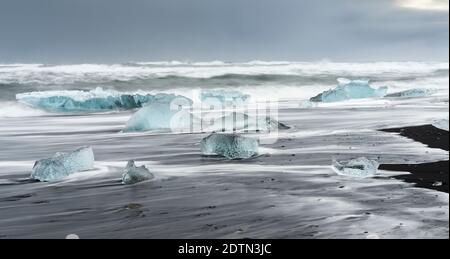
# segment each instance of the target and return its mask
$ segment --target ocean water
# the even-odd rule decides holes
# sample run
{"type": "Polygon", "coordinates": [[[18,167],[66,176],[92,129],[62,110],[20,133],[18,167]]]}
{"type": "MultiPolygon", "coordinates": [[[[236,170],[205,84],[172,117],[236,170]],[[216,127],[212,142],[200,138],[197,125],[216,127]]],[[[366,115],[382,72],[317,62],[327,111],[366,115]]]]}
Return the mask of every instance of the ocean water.
{"type": "Polygon", "coordinates": [[[320,62],[314,63],[268,62],[256,61],[245,63],[226,63],[218,61],[214,62],[187,63],[179,62],[149,62],[118,64],[110,64],[46,65],[42,64],[0,64],[0,101],[13,101],[16,94],[29,91],[64,90],[90,90],[99,87],[121,91],[136,91],[140,90],[150,92],[184,91],[196,88],[223,88],[244,89],[251,92],[263,94],[270,93],[280,98],[309,98],[310,91],[319,92],[324,88],[336,85],[336,78],[363,79],[369,79],[376,84],[389,84],[392,90],[399,88],[409,88],[418,85],[426,87],[434,87],[443,88],[448,79],[449,68],[448,63],[418,62],[402,62],[352,63],[342,63],[320,62]],[[295,91],[294,97],[290,91],[295,91]]]}
{"type": "Polygon", "coordinates": [[[434,149],[395,134],[377,131],[385,128],[429,124],[449,116],[449,62],[387,62],[365,63],[301,62],[272,62],[256,61],[244,63],[210,62],[174,62],[133,62],[122,64],[87,64],[65,65],[37,64],[0,64],[0,238],[40,237],[61,238],[74,233],[83,238],[114,237],[168,238],[172,237],[255,238],[273,237],[364,238],[368,236],[387,237],[448,237],[448,194],[418,188],[390,177],[394,172],[380,172],[379,178],[351,179],[336,175],[331,168],[332,159],[348,159],[363,156],[385,163],[416,163],[448,160],[448,151],[434,149]],[[291,128],[277,132],[276,136],[259,133],[255,135],[263,140],[273,138],[261,146],[260,156],[245,161],[229,161],[202,157],[199,143],[208,133],[181,134],[162,132],[122,133],[125,124],[136,110],[116,110],[104,112],[79,112],[63,113],[31,107],[17,101],[16,94],[40,91],[94,90],[100,87],[103,91],[147,94],[168,93],[183,95],[196,101],[200,89],[239,90],[257,100],[267,98],[276,103],[278,120],[291,128]],[[74,174],[55,183],[39,183],[28,179],[34,162],[58,152],[67,152],[86,145],[93,146],[96,162],[94,170],[74,174]],[[388,94],[415,88],[433,89],[433,95],[413,98],[370,98],[312,105],[303,105],[309,98],[336,86],[338,78],[370,80],[372,86],[388,86],[388,94]],[[155,176],[154,180],[133,186],[121,186],[120,179],[127,160],[136,160],[138,165],[146,165],[155,176]]]}

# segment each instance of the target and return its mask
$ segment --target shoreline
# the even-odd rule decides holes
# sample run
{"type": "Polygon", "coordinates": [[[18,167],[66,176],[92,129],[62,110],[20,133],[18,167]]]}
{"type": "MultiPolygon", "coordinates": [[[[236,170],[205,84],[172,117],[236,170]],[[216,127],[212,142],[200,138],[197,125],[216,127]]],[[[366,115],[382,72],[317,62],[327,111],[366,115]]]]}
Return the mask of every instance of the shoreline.
{"type": "MultiPolygon", "coordinates": [[[[384,170],[404,172],[408,172],[411,174],[400,174],[393,177],[395,178],[410,183],[414,183],[416,187],[430,189],[439,191],[449,193],[449,160],[430,163],[414,164],[384,164],[380,165],[379,169],[384,170]]],[[[385,132],[397,133],[404,137],[406,137],[422,143],[432,148],[438,148],[449,151],[449,132],[437,128],[431,125],[423,125],[417,126],[379,130],[385,132]]]]}

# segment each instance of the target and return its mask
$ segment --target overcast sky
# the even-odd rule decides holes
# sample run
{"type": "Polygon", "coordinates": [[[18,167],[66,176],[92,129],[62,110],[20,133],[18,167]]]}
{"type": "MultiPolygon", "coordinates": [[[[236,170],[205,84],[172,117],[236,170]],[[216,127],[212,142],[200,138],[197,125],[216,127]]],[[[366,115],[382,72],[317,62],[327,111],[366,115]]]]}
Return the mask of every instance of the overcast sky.
{"type": "Polygon", "coordinates": [[[56,63],[150,61],[172,60],[191,61],[221,60],[228,61],[273,60],[306,61],[329,59],[335,61],[384,61],[425,60],[448,61],[449,50],[449,21],[448,0],[0,0],[0,63],[25,62],[56,63]]]}

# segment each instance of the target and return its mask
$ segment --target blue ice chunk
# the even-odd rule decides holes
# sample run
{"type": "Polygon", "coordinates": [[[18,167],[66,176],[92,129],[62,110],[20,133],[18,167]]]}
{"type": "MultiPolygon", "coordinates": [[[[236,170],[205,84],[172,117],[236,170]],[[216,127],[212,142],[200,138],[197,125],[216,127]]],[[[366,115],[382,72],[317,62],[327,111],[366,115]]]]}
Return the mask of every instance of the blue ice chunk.
{"type": "Polygon", "coordinates": [[[202,154],[208,156],[213,155],[217,155],[222,156],[229,159],[244,159],[252,157],[258,154],[259,143],[257,139],[249,137],[242,136],[237,134],[222,134],[214,133],[201,140],[201,148],[202,154]]]}
{"type": "Polygon", "coordinates": [[[337,174],[346,176],[363,178],[372,176],[376,174],[379,166],[379,162],[363,157],[358,157],[360,158],[353,159],[349,161],[334,161],[332,166],[334,170],[337,174]]]}
{"type": "Polygon", "coordinates": [[[156,102],[142,108],[134,114],[132,116],[128,121],[123,131],[126,132],[142,131],[157,130],[161,130],[177,132],[190,132],[193,127],[199,120],[196,116],[178,106],[171,103],[164,103],[156,102]]]}
{"type": "Polygon", "coordinates": [[[135,162],[131,159],[128,163],[122,176],[122,183],[125,184],[133,184],[144,181],[149,180],[154,178],[154,175],[143,165],[139,167],[136,167],[135,162]]]}
{"type": "Polygon", "coordinates": [[[365,80],[355,80],[339,79],[339,85],[335,88],[324,92],[316,96],[311,98],[310,101],[315,102],[335,102],[353,99],[371,98],[378,97],[382,97],[386,95],[388,88],[386,87],[373,88],[369,86],[369,81],[365,80]]]}
{"type": "Polygon", "coordinates": [[[407,98],[411,98],[424,97],[429,96],[436,93],[437,92],[436,89],[416,88],[415,89],[411,89],[403,91],[390,94],[386,95],[386,97],[394,97],[407,98]]]}
{"type": "Polygon", "coordinates": [[[249,101],[250,97],[250,95],[242,93],[242,92],[235,90],[203,90],[201,91],[201,95],[200,97],[202,102],[209,104],[228,105],[236,105],[243,104],[249,101]]]}
{"type": "Polygon", "coordinates": [[[156,102],[170,102],[174,99],[182,97],[172,94],[168,94],[162,93],[155,95],[140,93],[124,93],[112,90],[104,90],[101,88],[97,88],[89,91],[70,90],[72,91],[53,91],[31,92],[19,94],[16,95],[16,99],[20,102],[35,108],[40,108],[55,112],[90,112],[114,110],[126,110],[140,108],[148,104],[156,102]]]}
{"type": "Polygon", "coordinates": [[[213,121],[213,125],[210,125],[206,130],[213,132],[224,132],[247,131],[261,131],[263,132],[289,129],[290,127],[268,116],[253,116],[242,113],[234,112],[218,118],[213,121]]]}
{"type": "Polygon", "coordinates": [[[70,153],[56,153],[53,157],[37,161],[32,169],[31,178],[41,181],[51,182],[67,176],[73,173],[78,172],[89,170],[93,169],[94,165],[94,155],[93,151],[91,147],[82,147],[70,153]]]}

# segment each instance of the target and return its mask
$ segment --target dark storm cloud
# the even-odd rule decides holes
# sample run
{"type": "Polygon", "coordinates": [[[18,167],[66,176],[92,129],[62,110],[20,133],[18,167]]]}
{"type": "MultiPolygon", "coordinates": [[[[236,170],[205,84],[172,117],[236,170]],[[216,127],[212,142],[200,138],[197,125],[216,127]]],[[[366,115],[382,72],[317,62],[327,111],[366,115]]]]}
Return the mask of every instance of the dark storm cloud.
{"type": "Polygon", "coordinates": [[[399,7],[394,0],[163,0],[0,0],[0,63],[15,62],[51,62],[55,63],[94,62],[120,62],[134,60],[217,60],[237,61],[258,59],[271,60],[315,60],[327,58],[332,60],[355,61],[388,60],[448,60],[448,11],[423,10],[399,7]]]}

